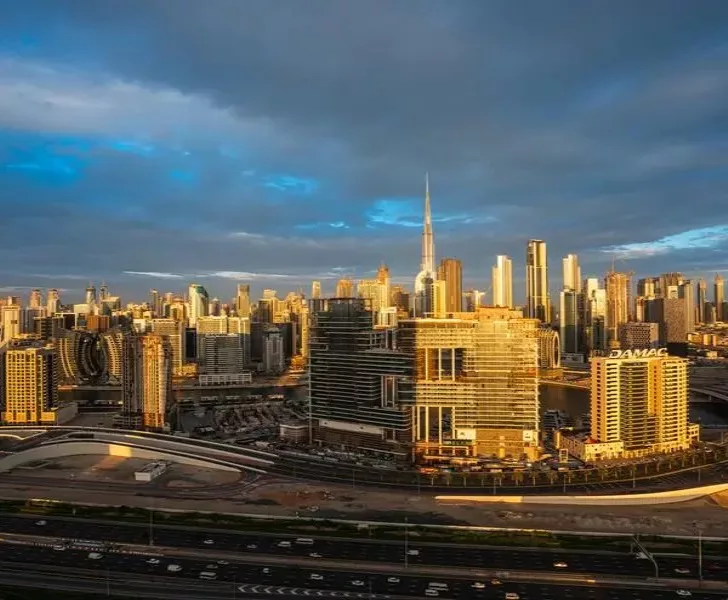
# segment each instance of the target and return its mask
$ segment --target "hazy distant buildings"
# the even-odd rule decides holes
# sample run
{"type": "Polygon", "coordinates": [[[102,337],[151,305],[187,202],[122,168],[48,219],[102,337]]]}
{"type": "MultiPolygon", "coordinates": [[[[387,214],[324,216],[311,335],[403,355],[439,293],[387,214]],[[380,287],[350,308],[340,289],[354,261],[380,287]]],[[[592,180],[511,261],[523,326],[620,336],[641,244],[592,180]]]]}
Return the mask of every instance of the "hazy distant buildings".
{"type": "Polygon", "coordinates": [[[512,267],[512,260],[507,256],[499,254],[496,258],[496,263],[492,268],[492,305],[498,307],[513,308],[513,290],[512,267]]]}
{"type": "Polygon", "coordinates": [[[208,316],[209,312],[209,296],[207,291],[202,285],[196,284],[191,284],[188,289],[189,319],[189,326],[194,328],[196,326],[198,318],[208,316]]]}
{"type": "Polygon", "coordinates": [[[347,277],[342,277],[337,283],[336,288],[336,292],[335,296],[338,298],[350,298],[355,297],[354,288],[354,284],[351,278],[347,277]]]}
{"type": "Polygon", "coordinates": [[[606,325],[607,343],[610,348],[619,348],[620,344],[619,337],[619,327],[630,320],[631,277],[631,273],[626,273],[611,271],[605,276],[606,304],[606,325]]]}
{"type": "Polygon", "coordinates": [[[526,264],[526,317],[535,318],[544,323],[549,323],[551,319],[551,314],[548,279],[547,257],[546,242],[539,240],[530,240],[527,245],[526,264]]]}
{"type": "Polygon", "coordinates": [[[716,320],[721,322],[726,320],[726,315],[724,314],[725,294],[725,290],[723,277],[719,274],[716,274],[714,281],[714,304],[716,315],[716,320]]]}
{"type": "Polygon", "coordinates": [[[581,274],[581,270],[577,255],[574,254],[570,254],[562,259],[563,271],[563,290],[572,290],[580,294],[582,285],[581,274]]]}
{"type": "Polygon", "coordinates": [[[250,286],[247,284],[238,284],[237,286],[235,304],[235,313],[237,317],[249,318],[251,313],[251,309],[250,286]]]}

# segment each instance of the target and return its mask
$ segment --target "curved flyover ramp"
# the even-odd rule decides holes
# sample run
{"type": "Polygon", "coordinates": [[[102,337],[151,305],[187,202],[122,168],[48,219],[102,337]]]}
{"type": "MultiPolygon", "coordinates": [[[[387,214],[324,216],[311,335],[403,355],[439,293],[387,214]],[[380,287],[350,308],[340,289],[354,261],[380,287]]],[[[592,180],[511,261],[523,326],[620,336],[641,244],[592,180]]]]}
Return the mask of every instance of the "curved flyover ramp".
{"type": "Polygon", "coordinates": [[[27,463],[77,455],[102,455],[150,460],[163,460],[195,467],[238,472],[242,471],[246,467],[234,463],[209,457],[205,458],[191,453],[159,449],[144,445],[121,442],[110,442],[91,440],[59,440],[54,442],[41,445],[19,452],[0,457],[0,472],[5,472],[27,463]]]}
{"type": "Polygon", "coordinates": [[[529,496],[472,496],[444,495],[436,496],[436,501],[449,504],[464,503],[482,504],[503,503],[529,505],[555,505],[594,506],[630,506],[661,505],[691,501],[711,496],[725,496],[728,492],[728,482],[719,484],[684,489],[647,493],[615,495],[590,495],[578,496],[574,495],[544,496],[533,495],[529,496]]]}

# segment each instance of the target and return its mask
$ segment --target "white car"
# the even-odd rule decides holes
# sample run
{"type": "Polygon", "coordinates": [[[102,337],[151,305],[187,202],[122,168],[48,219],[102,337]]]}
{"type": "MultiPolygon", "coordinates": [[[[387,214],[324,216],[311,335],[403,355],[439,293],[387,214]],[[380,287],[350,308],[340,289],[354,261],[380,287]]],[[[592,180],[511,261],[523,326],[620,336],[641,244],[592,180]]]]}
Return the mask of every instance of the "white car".
{"type": "Polygon", "coordinates": [[[206,565],[206,569],[211,570],[216,570],[218,567],[218,565],[213,563],[206,565]]]}
{"type": "Polygon", "coordinates": [[[364,582],[360,580],[355,580],[351,581],[351,583],[353,586],[360,587],[364,586],[364,582]]]}
{"type": "Polygon", "coordinates": [[[687,597],[692,596],[692,593],[690,591],[683,589],[679,589],[675,591],[677,595],[683,597],[687,597]]]}
{"type": "Polygon", "coordinates": [[[559,562],[556,562],[552,565],[556,568],[568,568],[568,564],[562,561],[557,561],[559,562]]]}
{"type": "Polygon", "coordinates": [[[439,591],[431,588],[427,588],[425,591],[425,596],[434,597],[440,596],[439,595],[439,591]]]}
{"type": "Polygon", "coordinates": [[[690,574],[690,570],[686,568],[675,568],[674,571],[677,574],[681,574],[685,575],[690,574]]]}
{"type": "Polygon", "coordinates": [[[271,569],[269,567],[265,567],[262,569],[262,573],[265,574],[269,574],[271,573],[271,569]]]}
{"type": "Polygon", "coordinates": [[[517,593],[513,592],[509,592],[505,594],[505,600],[520,600],[520,596],[517,593]]]}
{"type": "Polygon", "coordinates": [[[313,553],[309,553],[309,557],[314,558],[322,558],[322,556],[321,554],[316,552],[311,552],[313,553]]]}
{"type": "Polygon", "coordinates": [[[278,547],[285,548],[291,548],[291,542],[287,541],[280,541],[277,545],[278,547]]]}
{"type": "Polygon", "coordinates": [[[486,587],[486,585],[482,582],[475,582],[470,586],[474,589],[479,589],[479,590],[487,588],[486,587]]]}
{"type": "Polygon", "coordinates": [[[388,583],[396,584],[400,583],[400,579],[397,577],[389,577],[387,580],[388,583]]]}
{"type": "Polygon", "coordinates": [[[56,544],[52,546],[53,550],[58,551],[65,551],[67,547],[61,544],[56,544]]]}
{"type": "Polygon", "coordinates": [[[178,572],[182,570],[181,566],[177,564],[169,564],[167,567],[167,571],[170,572],[178,572]]]}
{"type": "Polygon", "coordinates": [[[45,520],[40,520],[36,522],[35,525],[39,526],[43,526],[47,525],[47,521],[45,520]]]}
{"type": "Polygon", "coordinates": [[[247,546],[246,544],[246,549],[256,549],[259,547],[255,544],[248,544],[247,546]]]}
{"type": "Polygon", "coordinates": [[[419,550],[413,549],[411,549],[407,551],[407,554],[411,556],[419,556],[419,550]]]}
{"type": "Polygon", "coordinates": [[[223,566],[231,564],[228,561],[224,560],[219,560],[218,559],[217,564],[223,566]]]}
{"type": "Polygon", "coordinates": [[[103,558],[103,556],[101,553],[95,552],[91,552],[88,554],[88,558],[92,560],[99,560],[103,558]]]}
{"type": "Polygon", "coordinates": [[[323,575],[318,574],[316,573],[312,573],[310,576],[310,580],[320,581],[324,579],[323,575]]]}
{"type": "Polygon", "coordinates": [[[146,561],[146,563],[152,565],[156,565],[160,563],[160,560],[155,558],[151,558],[146,561]]]}
{"type": "Polygon", "coordinates": [[[203,541],[204,546],[205,545],[214,545],[215,541],[211,539],[207,539],[203,541]]]}

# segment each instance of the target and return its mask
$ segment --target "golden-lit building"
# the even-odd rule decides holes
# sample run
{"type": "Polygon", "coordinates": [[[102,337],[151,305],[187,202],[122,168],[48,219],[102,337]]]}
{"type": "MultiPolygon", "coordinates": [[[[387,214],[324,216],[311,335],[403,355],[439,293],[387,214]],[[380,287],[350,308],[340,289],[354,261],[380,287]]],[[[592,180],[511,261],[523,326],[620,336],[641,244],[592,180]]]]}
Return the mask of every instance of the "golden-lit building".
{"type": "Polygon", "coordinates": [[[672,452],[689,448],[697,436],[697,426],[689,424],[688,417],[689,402],[688,364],[686,359],[668,355],[664,349],[612,351],[608,357],[593,358],[591,362],[591,444],[610,444],[610,455],[601,458],[633,458],[657,453],[672,452]]]}
{"type": "Polygon", "coordinates": [[[351,278],[347,277],[343,277],[337,282],[336,289],[336,298],[350,298],[355,297],[354,290],[354,284],[351,278]]]}
{"type": "Polygon", "coordinates": [[[57,353],[53,347],[31,338],[12,340],[0,356],[0,364],[2,384],[2,421],[9,425],[47,425],[60,424],[75,416],[75,405],[69,405],[66,410],[59,406],[58,394],[59,362],[57,353]]]}
{"type": "Polygon", "coordinates": [[[463,293],[462,286],[462,263],[459,259],[453,258],[443,258],[440,263],[438,270],[438,275],[437,279],[444,282],[445,288],[444,311],[448,313],[461,312],[462,310],[463,293]]]}
{"type": "Polygon", "coordinates": [[[606,334],[608,347],[615,349],[620,348],[620,326],[630,320],[630,307],[631,273],[616,272],[612,270],[605,276],[606,306],[606,334]]]}
{"type": "Polygon", "coordinates": [[[516,312],[505,309],[482,309],[475,313],[460,313],[449,319],[415,319],[399,322],[397,348],[414,356],[413,405],[413,439],[416,453],[422,457],[494,455],[499,457],[536,458],[539,452],[538,346],[535,319],[521,319],[516,312]]]}
{"type": "Polygon", "coordinates": [[[156,334],[130,335],[124,339],[124,359],[122,373],[122,422],[127,427],[159,430],[164,427],[167,404],[172,398],[172,348],[167,336],[156,334]]]}

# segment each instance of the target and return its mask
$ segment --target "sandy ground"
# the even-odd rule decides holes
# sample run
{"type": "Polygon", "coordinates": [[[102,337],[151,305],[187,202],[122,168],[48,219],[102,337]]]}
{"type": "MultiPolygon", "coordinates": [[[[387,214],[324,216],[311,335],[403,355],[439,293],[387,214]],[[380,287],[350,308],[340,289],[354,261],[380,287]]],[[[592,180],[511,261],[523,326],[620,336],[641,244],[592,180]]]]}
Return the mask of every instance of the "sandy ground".
{"type": "MultiPolygon", "coordinates": [[[[372,490],[362,488],[322,486],[273,480],[254,482],[231,498],[188,499],[160,498],[164,491],[159,489],[157,499],[151,499],[158,510],[169,509],[188,511],[204,511],[239,514],[265,514],[285,516],[303,516],[392,522],[429,523],[564,530],[654,534],[694,535],[696,525],[713,536],[728,537],[728,493],[717,499],[708,498],[685,503],[655,506],[615,507],[528,506],[512,504],[491,504],[484,506],[440,504],[432,496],[372,490]]],[[[0,498],[25,499],[29,497],[49,497],[62,501],[146,507],[150,506],[150,498],[137,496],[132,485],[128,495],[84,489],[39,487],[14,484],[6,480],[0,488],[0,498]]]]}

